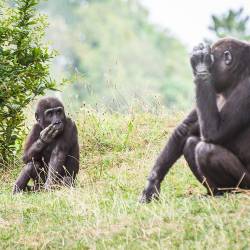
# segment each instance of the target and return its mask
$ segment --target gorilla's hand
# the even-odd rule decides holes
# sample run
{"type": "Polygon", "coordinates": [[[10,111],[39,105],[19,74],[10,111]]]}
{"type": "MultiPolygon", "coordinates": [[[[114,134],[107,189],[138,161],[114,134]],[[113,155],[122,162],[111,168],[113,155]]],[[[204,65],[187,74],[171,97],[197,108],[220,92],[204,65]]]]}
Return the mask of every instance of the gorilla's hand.
{"type": "Polygon", "coordinates": [[[213,56],[211,53],[211,49],[209,45],[206,45],[204,48],[204,45],[202,43],[198,45],[200,46],[194,47],[190,60],[194,75],[201,74],[207,74],[209,73],[214,60],[213,56]]]}
{"type": "Polygon", "coordinates": [[[152,201],[152,199],[157,199],[159,198],[160,188],[160,182],[157,180],[148,180],[148,182],[145,188],[142,193],[141,197],[139,201],[141,203],[148,203],[152,201]]]}
{"type": "Polygon", "coordinates": [[[60,131],[58,129],[54,128],[56,127],[52,124],[50,125],[41,131],[40,136],[41,141],[47,144],[51,143],[56,136],[57,136],[60,131]]]}

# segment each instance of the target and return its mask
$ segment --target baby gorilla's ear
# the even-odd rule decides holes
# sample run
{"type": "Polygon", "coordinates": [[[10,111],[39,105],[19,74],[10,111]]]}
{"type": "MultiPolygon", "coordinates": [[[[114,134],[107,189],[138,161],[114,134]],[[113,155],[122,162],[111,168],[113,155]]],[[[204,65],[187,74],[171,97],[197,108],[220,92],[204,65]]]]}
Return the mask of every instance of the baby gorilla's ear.
{"type": "Polygon", "coordinates": [[[38,123],[40,120],[37,112],[35,114],[35,118],[38,123]]]}

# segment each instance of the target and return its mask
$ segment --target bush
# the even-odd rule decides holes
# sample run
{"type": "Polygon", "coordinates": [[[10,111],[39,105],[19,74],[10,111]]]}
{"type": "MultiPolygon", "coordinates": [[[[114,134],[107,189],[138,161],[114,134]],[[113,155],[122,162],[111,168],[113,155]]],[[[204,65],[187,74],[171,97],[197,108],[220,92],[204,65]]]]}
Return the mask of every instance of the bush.
{"type": "Polygon", "coordinates": [[[50,51],[43,41],[44,31],[47,25],[45,16],[38,14],[36,10],[39,0],[16,0],[12,6],[8,5],[6,0],[0,0],[0,163],[10,159],[13,154],[19,149],[23,126],[24,118],[24,109],[36,96],[44,94],[45,90],[55,88],[55,82],[50,79],[49,74],[49,62],[55,55],[54,51],[50,51]]]}

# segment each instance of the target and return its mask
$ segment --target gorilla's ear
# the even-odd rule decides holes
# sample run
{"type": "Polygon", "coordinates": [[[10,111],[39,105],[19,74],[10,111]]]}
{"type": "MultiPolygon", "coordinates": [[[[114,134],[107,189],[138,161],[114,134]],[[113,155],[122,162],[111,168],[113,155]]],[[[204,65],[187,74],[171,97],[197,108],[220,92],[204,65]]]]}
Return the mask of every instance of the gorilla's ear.
{"type": "Polygon", "coordinates": [[[38,123],[40,120],[37,112],[35,114],[35,118],[38,123]]]}
{"type": "Polygon", "coordinates": [[[231,54],[230,51],[229,52],[228,50],[224,52],[224,58],[226,65],[229,65],[232,61],[233,59],[231,54]]]}

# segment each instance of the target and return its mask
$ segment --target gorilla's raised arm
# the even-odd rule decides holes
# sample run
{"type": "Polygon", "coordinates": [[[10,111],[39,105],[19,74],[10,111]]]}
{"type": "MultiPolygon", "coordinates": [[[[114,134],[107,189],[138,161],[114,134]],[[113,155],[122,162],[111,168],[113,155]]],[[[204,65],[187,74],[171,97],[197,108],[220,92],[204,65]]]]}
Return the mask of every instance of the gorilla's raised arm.
{"type": "MultiPolygon", "coordinates": [[[[220,144],[235,135],[245,127],[250,124],[250,117],[249,113],[250,107],[250,77],[244,77],[245,72],[241,72],[241,79],[238,79],[237,74],[232,75],[230,68],[238,69],[240,65],[243,57],[242,54],[246,49],[239,44],[238,49],[231,52],[226,50],[223,46],[217,47],[216,52],[213,56],[211,53],[211,49],[200,44],[199,47],[195,48],[191,59],[192,66],[195,72],[196,99],[199,123],[200,124],[201,136],[204,141],[220,144]],[[228,100],[219,112],[217,105],[217,97],[216,88],[220,91],[226,89],[227,93],[224,94],[228,100]],[[228,68],[227,72],[222,72],[226,67],[228,68]],[[214,55],[215,55],[215,59],[214,63],[212,59],[214,55]]],[[[244,65],[245,68],[248,65],[244,65]]]]}

